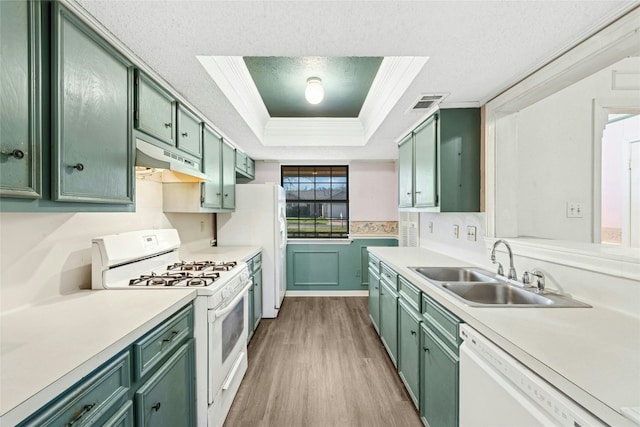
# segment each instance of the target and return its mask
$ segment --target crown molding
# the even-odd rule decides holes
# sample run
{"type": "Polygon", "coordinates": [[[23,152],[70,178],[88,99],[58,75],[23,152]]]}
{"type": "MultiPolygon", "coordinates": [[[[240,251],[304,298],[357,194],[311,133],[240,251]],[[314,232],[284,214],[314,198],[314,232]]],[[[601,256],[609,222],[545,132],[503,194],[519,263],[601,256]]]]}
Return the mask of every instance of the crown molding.
{"type": "Polygon", "coordinates": [[[197,56],[198,60],[226,97],[242,117],[258,139],[262,141],[265,127],[270,119],[269,114],[241,56],[197,56]]]}
{"type": "Polygon", "coordinates": [[[363,105],[359,117],[365,130],[365,139],[367,140],[372,136],[388,115],[426,64],[430,57],[397,57],[385,57],[382,62],[363,105]]]}
{"type": "Polygon", "coordinates": [[[355,118],[271,118],[266,125],[262,142],[266,146],[364,146],[366,142],[362,125],[359,119],[355,118]]]}

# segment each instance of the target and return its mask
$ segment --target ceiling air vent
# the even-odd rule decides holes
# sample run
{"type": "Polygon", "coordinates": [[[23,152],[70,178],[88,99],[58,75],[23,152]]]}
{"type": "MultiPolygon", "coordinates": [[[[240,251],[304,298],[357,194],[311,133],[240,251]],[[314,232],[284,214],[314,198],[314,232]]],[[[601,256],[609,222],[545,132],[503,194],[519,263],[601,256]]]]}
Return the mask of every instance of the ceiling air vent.
{"type": "Polygon", "coordinates": [[[445,98],[447,94],[431,94],[427,95],[421,95],[409,111],[415,111],[420,112],[431,108],[438,104],[445,98]]]}

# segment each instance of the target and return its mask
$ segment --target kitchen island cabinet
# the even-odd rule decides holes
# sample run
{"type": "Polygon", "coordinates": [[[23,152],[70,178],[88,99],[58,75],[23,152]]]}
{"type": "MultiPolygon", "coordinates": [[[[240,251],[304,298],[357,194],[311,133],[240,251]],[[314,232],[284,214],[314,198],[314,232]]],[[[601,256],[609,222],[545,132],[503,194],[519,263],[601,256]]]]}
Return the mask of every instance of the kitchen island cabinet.
{"type": "MultiPolygon", "coordinates": [[[[636,425],[622,413],[621,407],[640,407],[640,362],[637,356],[640,345],[640,320],[627,314],[594,304],[593,308],[528,308],[474,307],[468,306],[439,287],[435,286],[409,267],[413,266],[452,267],[469,266],[470,263],[431,250],[420,248],[377,248],[369,248],[370,252],[413,284],[425,295],[456,318],[473,328],[573,401],[583,407],[609,425],[624,426],[636,425]],[[616,362],[603,364],[602,360],[611,360],[613,354],[616,362]]],[[[438,339],[447,346],[447,342],[441,336],[433,335],[438,339]]],[[[453,328],[447,333],[453,337],[456,333],[453,328]]]]}
{"type": "MultiPolygon", "coordinates": [[[[99,372],[101,368],[129,353],[128,347],[163,323],[195,298],[197,291],[185,289],[159,290],[126,290],[83,291],[48,300],[2,315],[0,328],[2,375],[0,379],[0,424],[5,425],[17,425],[78,384],[99,372]],[[42,319],[38,323],[32,319],[42,319]]],[[[118,412],[110,414],[115,418],[123,407],[119,403],[110,408],[118,412]]],[[[131,390],[137,387],[136,380],[130,378],[131,390]]],[[[127,397],[123,397],[116,401],[124,403],[127,397]]],[[[146,381],[151,373],[141,380],[146,381]]],[[[127,420],[126,410],[123,416],[127,420]]]]}

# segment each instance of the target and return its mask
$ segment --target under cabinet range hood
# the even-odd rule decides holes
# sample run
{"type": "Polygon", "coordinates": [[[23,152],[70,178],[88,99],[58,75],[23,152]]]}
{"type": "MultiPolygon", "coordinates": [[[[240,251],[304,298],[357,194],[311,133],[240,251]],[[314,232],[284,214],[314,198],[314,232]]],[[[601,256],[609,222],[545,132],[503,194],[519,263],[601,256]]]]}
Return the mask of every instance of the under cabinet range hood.
{"type": "Polygon", "coordinates": [[[136,156],[135,165],[144,167],[169,170],[191,176],[203,181],[207,180],[207,176],[201,172],[199,163],[163,148],[159,147],[140,139],[136,139],[136,156]]]}

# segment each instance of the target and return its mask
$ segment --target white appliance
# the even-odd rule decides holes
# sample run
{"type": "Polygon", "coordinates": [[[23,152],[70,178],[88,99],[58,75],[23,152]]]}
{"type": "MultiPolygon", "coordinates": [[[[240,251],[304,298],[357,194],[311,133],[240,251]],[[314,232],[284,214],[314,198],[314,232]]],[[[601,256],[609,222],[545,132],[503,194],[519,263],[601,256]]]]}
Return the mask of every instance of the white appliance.
{"type": "Polygon", "coordinates": [[[460,337],[464,340],[460,348],[460,362],[459,423],[460,427],[479,427],[483,426],[500,427],[558,426],[573,427],[601,426],[606,425],[585,410],[479,333],[464,323],[460,328],[460,337]]]}
{"type": "Polygon", "coordinates": [[[197,425],[203,427],[221,427],[224,421],[247,368],[248,298],[248,291],[252,284],[245,262],[181,261],[178,254],[180,243],[177,231],[172,229],[138,231],[93,238],[92,243],[92,289],[145,289],[163,291],[190,286],[198,291],[194,304],[194,324],[196,371],[196,393],[197,425]]]}
{"type": "Polygon", "coordinates": [[[246,184],[236,185],[236,202],[235,213],[217,214],[217,240],[219,245],[256,245],[262,247],[263,289],[263,318],[276,318],[286,291],[286,246],[287,242],[285,190],[280,186],[272,183],[264,184],[246,184]]]}

